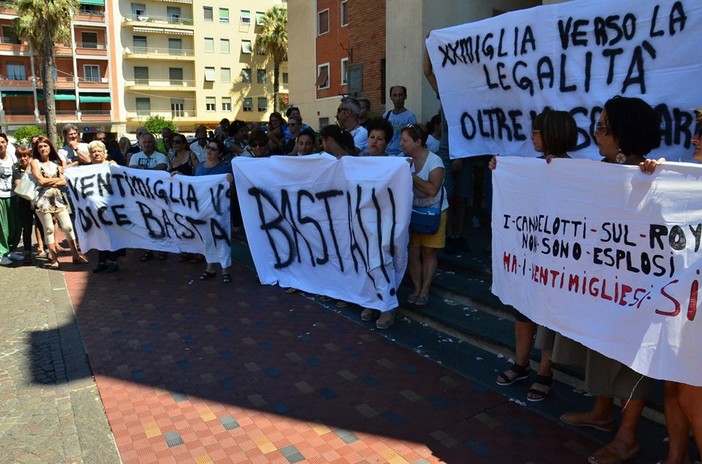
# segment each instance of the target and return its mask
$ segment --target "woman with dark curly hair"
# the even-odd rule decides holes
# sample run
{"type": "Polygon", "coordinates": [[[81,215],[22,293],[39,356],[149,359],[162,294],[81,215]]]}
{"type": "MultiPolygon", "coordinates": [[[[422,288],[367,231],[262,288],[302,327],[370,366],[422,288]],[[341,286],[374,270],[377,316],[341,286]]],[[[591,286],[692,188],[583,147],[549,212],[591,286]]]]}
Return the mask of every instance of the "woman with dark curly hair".
{"type": "MultiPolygon", "coordinates": [[[[585,369],[585,390],[597,395],[594,408],[586,412],[567,412],[561,416],[561,420],[569,425],[591,427],[599,430],[617,432],[612,441],[589,456],[588,462],[592,464],[618,464],[636,456],[639,451],[639,443],[636,432],[652,380],[636,372],[623,364],[562,336],[556,336],[553,355],[554,362],[579,366],[585,369]],[[620,398],[622,402],[621,421],[617,429],[614,414],[614,398],[620,398]]],[[[642,165],[647,154],[660,145],[660,117],[652,107],[639,98],[615,97],[606,102],[594,134],[597,145],[605,163],[628,165],[642,165]]]]}

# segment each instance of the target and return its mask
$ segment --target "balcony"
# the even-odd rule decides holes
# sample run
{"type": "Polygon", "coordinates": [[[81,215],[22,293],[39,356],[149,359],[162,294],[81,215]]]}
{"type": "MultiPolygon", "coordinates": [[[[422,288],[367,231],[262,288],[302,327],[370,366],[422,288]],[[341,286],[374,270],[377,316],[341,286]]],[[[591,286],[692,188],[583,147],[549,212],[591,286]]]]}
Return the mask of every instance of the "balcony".
{"type": "Polygon", "coordinates": [[[29,47],[27,43],[18,43],[18,40],[10,37],[0,37],[0,55],[27,56],[29,56],[29,47]]]}
{"type": "Polygon", "coordinates": [[[124,49],[124,57],[127,58],[151,59],[168,60],[181,60],[194,61],[194,49],[188,49],[162,48],[137,46],[132,48],[128,47],[124,49]]]}
{"type": "Polygon", "coordinates": [[[33,81],[32,77],[10,76],[0,76],[0,85],[4,90],[9,89],[20,91],[33,91],[33,81]]]}
{"type": "Polygon", "coordinates": [[[192,18],[184,18],[173,15],[165,17],[163,16],[137,15],[123,18],[123,23],[127,26],[133,27],[135,32],[158,33],[162,33],[176,35],[193,35],[194,26],[194,22],[192,18]]]}
{"type": "MultiPolygon", "coordinates": [[[[98,89],[109,89],[108,78],[89,79],[91,78],[78,78],[78,86],[81,90],[98,89]]],[[[55,88],[59,89],[75,89],[74,76],[59,76],[56,80],[55,88]]],[[[40,79],[37,85],[41,86],[40,79]]]]}
{"type": "Polygon", "coordinates": [[[171,111],[161,111],[147,110],[127,111],[127,121],[142,121],[153,116],[161,116],[167,119],[171,119],[175,121],[186,122],[195,122],[197,118],[196,110],[171,111]]]}
{"type": "Polygon", "coordinates": [[[85,57],[89,56],[92,57],[102,57],[107,58],[107,52],[105,43],[92,42],[76,42],[76,54],[85,57]]]}
{"type": "Polygon", "coordinates": [[[162,2],[175,3],[188,4],[192,4],[193,2],[193,0],[156,0],[162,2]]]}
{"type": "Polygon", "coordinates": [[[177,91],[196,91],[195,80],[169,79],[136,79],[134,80],[127,80],[125,85],[128,90],[139,91],[159,91],[159,90],[172,92],[177,91]]]}
{"type": "Polygon", "coordinates": [[[78,12],[75,13],[73,18],[75,24],[82,25],[89,25],[93,26],[103,24],[105,23],[105,15],[104,10],[102,11],[94,9],[81,8],[78,12]]]}

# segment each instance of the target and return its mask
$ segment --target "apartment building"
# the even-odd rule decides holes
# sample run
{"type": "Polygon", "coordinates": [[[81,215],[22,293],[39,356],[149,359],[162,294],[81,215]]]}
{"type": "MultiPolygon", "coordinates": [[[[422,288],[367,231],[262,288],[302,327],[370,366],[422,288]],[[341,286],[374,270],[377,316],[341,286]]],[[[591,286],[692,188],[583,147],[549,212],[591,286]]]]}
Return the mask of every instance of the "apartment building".
{"type": "Polygon", "coordinates": [[[565,0],[364,0],[288,0],[289,42],[290,98],[300,108],[308,123],[318,127],[334,122],[340,97],[347,95],[368,98],[371,102],[371,112],[378,115],[393,107],[387,93],[391,85],[404,85],[408,91],[407,107],[425,121],[438,111],[438,100],[424,78],[422,62],[425,36],[432,30],[483,19],[509,11],[550,3],[558,3],[565,0]]]}
{"type": "MultiPolygon", "coordinates": [[[[109,75],[105,0],[81,0],[80,9],[74,13],[71,25],[72,44],[56,44],[56,98],[57,120],[62,123],[75,122],[90,130],[93,126],[109,125],[111,118],[111,91],[109,75]]],[[[0,5],[0,101],[0,123],[5,131],[24,125],[44,122],[44,99],[41,76],[41,62],[27,42],[15,36],[11,22],[16,16],[15,11],[9,8],[8,2],[2,1],[0,5]]]]}
{"type": "MultiPolygon", "coordinates": [[[[71,26],[73,44],[57,44],[57,118],[60,123],[76,123],[85,133],[101,129],[116,134],[131,133],[151,115],[160,115],[174,121],[181,131],[191,131],[201,123],[213,129],[222,117],[251,121],[266,121],[273,110],[273,62],[254,46],[264,12],[275,5],[286,6],[283,0],[261,0],[254,2],[241,0],[80,0],[80,10],[74,14],[71,26]]],[[[2,101],[0,105],[0,123],[10,128],[43,121],[43,94],[41,90],[40,63],[28,45],[14,36],[11,25],[15,13],[7,8],[7,2],[0,1],[0,65],[2,101]]],[[[287,103],[287,66],[282,64],[280,78],[281,101],[287,103]]]]}

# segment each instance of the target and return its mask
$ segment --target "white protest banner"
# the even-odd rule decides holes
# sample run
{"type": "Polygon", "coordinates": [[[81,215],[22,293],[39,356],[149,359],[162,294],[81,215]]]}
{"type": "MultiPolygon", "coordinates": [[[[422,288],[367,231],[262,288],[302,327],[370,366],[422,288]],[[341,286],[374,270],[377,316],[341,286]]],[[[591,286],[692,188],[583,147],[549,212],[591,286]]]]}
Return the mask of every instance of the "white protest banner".
{"type": "Polygon", "coordinates": [[[570,112],[578,123],[579,133],[577,157],[599,158],[593,135],[604,102],[616,95],[641,98],[661,113],[663,135],[661,148],[657,155],[672,160],[689,161],[691,135],[694,130],[692,108],[702,105],[702,87],[696,85],[702,72],[699,47],[702,42],[702,3],[698,0],[666,0],[652,1],[630,0],[579,0],[521,10],[476,22],[433,31],[426,42],[449,127],[450,154],[452,158],[488,154],[537,156],[530,141],[531,120],[546,107],[570,112]]]}
{"type": "Polygon", "coordinates": [[[332,297],[383,311],[394,310],[398,306],[397,291],[405,271],[407,262],[408,228],[412,202],[412,184],[409,164],[404,158],[388,157],[345,157],[338,159],[325,154],[300,157],[276,157],[261,159],[238,157],[232,162],[237,192],[249,245],[260,281],[264,284],[278,284],[332,297]]]}
{"type": "Polygon", "coordinates": [[[493,173],[494,197],[493,222],[493,293],[536,322],[553,329],[648,376],[702,386],[702,372],[699,368],[699,354],[702,350],[702,309],[698,315],[698,291],[702,266],[702,166],[684,163],[665,163],[652,176],[641,173],[637,167],[620,166],[584,160],[554,160],[549,164],[541,160],[504,156],[493,173]]]}
{"type": "Polygon", "coordinates": [[[80,243],[84,249],[117,250],[123,248],[140,248],[170,252],[189,252],[203,254],[208,262],[229,266],[231,261],[230,201],[227,195],[230,187],[225,175],[199,176],[172,176],[164,171],[151,171],[126,168],[111,164],[99,164],[67,168],[65,174],[75,214],[75,226],[80,243]]]}

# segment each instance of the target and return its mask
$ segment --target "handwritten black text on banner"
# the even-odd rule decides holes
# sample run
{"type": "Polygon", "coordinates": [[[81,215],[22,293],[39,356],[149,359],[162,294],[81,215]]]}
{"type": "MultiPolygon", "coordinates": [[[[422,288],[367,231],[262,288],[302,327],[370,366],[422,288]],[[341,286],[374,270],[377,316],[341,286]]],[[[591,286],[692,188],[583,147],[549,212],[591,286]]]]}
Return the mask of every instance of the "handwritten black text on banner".
{"type": "Polygon", "coordinates": [[[82,246],[87,249],[116,250],[123,248],[141,248],[164,251],[202,253],[209,262],[221,263],[225,267],[231,265],[230,205],[228,196],[229,186],[225,175],[193,177],[189,176],[172,176],[164,171],[149,171],[126,168],[105,163],[100,165],[74,167],[66,170],[68,188],[75,210],[77,232],[82,246]]]}
{"type": "Polygon", "coordinates": [[[644,375],[702,386],[702,371],[696,368],[702,348],[702,314],[698,314],[698,292],[702,269],[702,166],[680,163],[667,163],[652,176],[641,173],[637,167],[625,167],[583,160],[555,160],[548,165],[543,160],[503,157],[494,173],[493,246],[493,292],[506,304],[512,305],[536,322],[551,328],[629,366],[644,375]]]}
{"type": "Polygon", "coordinates": [[[277,284],[326,295],[383,311],[397,308],[397,290],[404,274],[407,262],[408,225],[412,199],[410,167],[404,158],[382,157],[344,157],[339,160],[327,155],[312,155],[304,157],[275,157],[266,159],[236,158],[232,164],[247,237],[260,281],[265,284],[277,284]]]}
{"type": "Polygon", "coordinates": [[[598,157],[592,135],[605,101],[615,95],[642,97],[662,115],[664,133],[661,155],[669,159],[678,159],[688,153],[694,124],[690,108],[702,101],[702,89],[694,85],[702,71],[702,61],[689,59],[699,55],[698,49],[702,34],[702,3],[692,0],[642,2],[638,0],[622,0],[615,2],[603,1],[574,1],[517,11],[481,21],[431,32],[427,43],[450,131],[451,157],[462,157],[489,153],[528,156],[537,155],[530,143],[531,120],[546,107],[569,111],[576,119],[579,129],[579,156],[598,157]]]}

